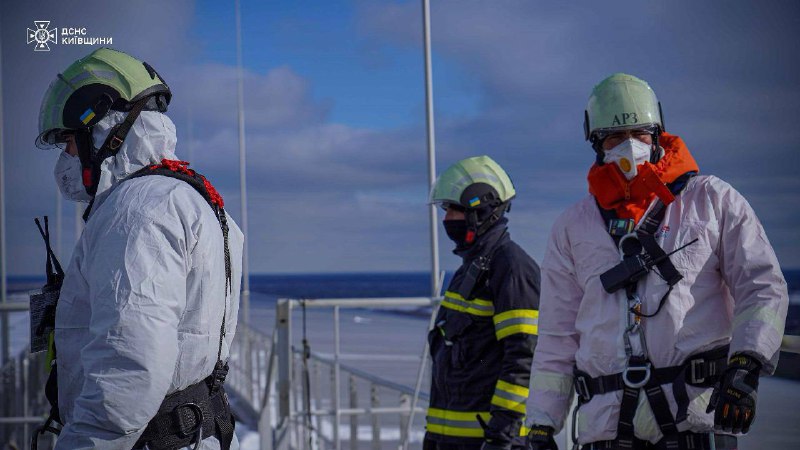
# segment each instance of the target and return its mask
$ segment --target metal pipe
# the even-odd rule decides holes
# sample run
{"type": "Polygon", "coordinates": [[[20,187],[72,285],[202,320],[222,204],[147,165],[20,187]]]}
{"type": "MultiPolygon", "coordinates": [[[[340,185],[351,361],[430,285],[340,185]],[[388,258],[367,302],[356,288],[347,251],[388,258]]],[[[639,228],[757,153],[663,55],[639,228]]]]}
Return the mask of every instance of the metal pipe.
{"type": "Polygon", "coordinates": [[[333,428],[335,449],[340,450],[341,446],[339,433],[340,417],[340,364],[339,360],[340,344],[340,312],[338,305],[334,307],[334,394],[334,407],[335,415],[334,420],[335,422],[333,428]]]}
{"type": "MultiPolygon", "coordinates": [[[[411,412],[408,418],[401,441],[401,448],[407,450],[413,424],[416,407],[422,383],[422,380],[426,369],[429,346],[428,340],[426,339],[423,346],[423,350],[420,359],[420,364],[417,375],[414,392],[411,401],[411,412]]],[[[438,313],[438,307],[433,307],[429,321],[428,331],[435,326],[435,319],[438,313]]],[[[434,295],[440,295],[443,286],[444,278],[444,270],[439,275],[437,282],[437,290],[434,295]]]]}
{"type": "MultiPolygon", "coordinates": [[[[360,369],[344,364],[339,363],[340,370],[356,375],[359,379],[360,378],[385,388],[396,391],[399,393],[413,394],[414,390],[410,387],[393,382],[380,377],[360,369]]],[[[309,359],[334,367],[334,361],[329,358],[324,357],[313,351],[309,355],[309,359]]],[[[420,394],[421,397],[427,400],[427,395],[420,394]]],[[[294,353],[301,354],[301,350],[294,350],[294,353]]]]}
{"type": "MultiPolygon", "coordinates": [[[[302,300],[307,308],[312,308],[316,307],[325,308],[335,307],[344,308],[378,308],[404,306],[429,306],[440,302],[441,298],[417,297],[410,297],[406,298],[398,297],[396,298],[346,298],[324,299],[306,299],[302,300]]],[[[294,306],[300,305],[301,300],[291,300],[294,306]]]]}
{"type": "MultiPolygon", "coordinates": [[[[9,302],[0,303],[0,312],[4,313],[7,312],[11,312],[28,311],[30,307],[29,303],[23,302],[9,302]]],[[[6,314],[3,314],[3,317],[6,317],[6,314]]]]}
{"type": "MultiPolygon", "coordinates": [[[[428,173],[429,189],[433,189],[436,179],[436,163],[433,97],[431,51],[430,12],[429,0],[423,0],[422,4],[423,8],[424,53],[425,69],[426,122],[428,157],[428,173]]],[[[436,296],[437,286],[437,277],[439,273],[438,224],[436,205],[429,204],[431,259],[431,288],[432,296],[436,296]]]]}
{"type": "Polygon", "coordinates": [[[0,424],[7,425],[35,424],[43,422],[43,416],[24,416],[22,417],[0,417],[0,424]]]}
{"type": "Polygon", "coordinates": [[[240,0],[235,0],[236,32],[237,76],[238,133],[239,147],[239,160],[241,209],[240,226],[244,235],[243,258],[242,271],[243,275],[242,298],[243,320],[245,324],[249,322],[250,307],[249,302],[250,298],[249,281],[248,223],[247,204],[246,173],[245,121],[243,99],[243,80],[241,23],[240,0]]]}
{"type": "MultiPolygon", "coordinates": [[[[0,304],[5,304],[7,301],[7,273],[6,240],[5,190],[4,153],[5,128],[4,126],[2,86],[2,27],[0,24],[0,304]]],[[[3,363],[10,358],[10,340],[9,323],[7,314],[2,314],[0,318],[0,327],[2,331],[0,350],[0,363],[3,363]]]]}
{"type": "MultiPolygon", "coordinates": [[[[400,407],[377,407],[365,408],[361,407],[357,408],[342,408],[338,411],[340,415],[353,415],[366,414],[373,412],[376,414],[391,414],[406,413],[411,410],[407,407],[398,406],[400,407]]],[[[337,413],[331,409],[320,409],[318,410],[311,410],[311,415],[316,416],[332,416],[337,413]]],[[[417,412],[425,412],[425,408],[417,408],[417,412]]]]}

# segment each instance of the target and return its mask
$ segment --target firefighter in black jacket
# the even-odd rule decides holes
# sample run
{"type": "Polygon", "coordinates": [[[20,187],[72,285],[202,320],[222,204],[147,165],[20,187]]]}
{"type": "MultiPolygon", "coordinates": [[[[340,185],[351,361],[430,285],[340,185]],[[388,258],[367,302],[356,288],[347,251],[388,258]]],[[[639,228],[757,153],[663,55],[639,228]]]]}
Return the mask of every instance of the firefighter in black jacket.
{"type": "Polygon", "coordinates": [[[515,192],[512,182],[503,169],[486,155],[461,160],[441,174],[431,193],[431,202],[441,205],[446,211],[444,226],[448,236],[457,244],[454,253],[462,257],[463,263],[454,275],[439,309],[434,328],[428,334],[433,363],[430,405],[428,412],[424,450],[504,450],[522,448],[527,431],[523,427],[533,353],[536,343],[540,279],[539,266],[510,238],[504,213],[508,211],[515,192]]]}

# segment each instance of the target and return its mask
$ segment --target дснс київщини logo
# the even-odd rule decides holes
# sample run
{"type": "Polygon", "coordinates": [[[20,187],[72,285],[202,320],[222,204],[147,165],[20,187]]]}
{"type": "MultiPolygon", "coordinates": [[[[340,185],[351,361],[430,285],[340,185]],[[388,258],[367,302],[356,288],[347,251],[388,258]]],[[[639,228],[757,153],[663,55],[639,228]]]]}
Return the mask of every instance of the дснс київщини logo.
{"type": "Polygon", "coordinates": [[[34,21],[36,29],[27,28],[27,43],[29,44],[35,41],[34,51],[50,51],[49,42],[56,43],[57,41],[57,28],[51,29],[53,30],[48,29],[50,21],[34,21]]]}
{"type": "Polygon", "coordinates": [[[34,21],[35,29],[27,28],[27,44],[35,43],[34,51],[51,51],[49,43],[67,45],[109,46],[113,45],[113,37],[109,36],[100,37],[90,35],[87,28],[82,26],[76,27],[62,27],[59,33],[58,28],[48,29],[52,21],[34,21]],[[60,42],[58,41],[60,33],[60,42]]]}

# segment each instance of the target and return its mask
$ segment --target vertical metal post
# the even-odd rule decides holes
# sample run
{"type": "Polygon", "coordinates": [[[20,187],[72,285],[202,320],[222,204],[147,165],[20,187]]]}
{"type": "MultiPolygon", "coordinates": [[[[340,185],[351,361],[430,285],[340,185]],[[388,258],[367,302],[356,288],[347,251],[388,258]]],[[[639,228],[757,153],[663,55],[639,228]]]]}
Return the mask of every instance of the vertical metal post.
{"type": "Polygon", "coordinates": [[[334,414],[333,433],[335,450],[340,450],[341,448],[339,427],[340,425],[340,324],[339,320],[340,314],[340,309],[338,305],[334,307],[334,400],[334,414]]]}
{"type": "MultiPolygon", "coordinates": [[[[350,450],[358,450],[358,414],[350,414],[350,450]]],[[[349,377],[349,408],[354,409],[358,407],[357,390],[355,378],[352,374],[349,377]]]]}
{"type": "Polygon", "coordinates": [[[249,279],[248,222],[246,176],[245,118],[244,114],[243,95],[242,39],[241,32],[241,21],[240,0],[235,0],[236,32],[237,76],[238,131],[239,149],[240,175],[241,223],[239,224],[244,235],[243,266],[242,306],[244,323],[248,324],[250,311],[249,302],[250,298],[249,279]]]}
{"type": "MultiPolygon", "coordinates": [[[[2,86],[2,27],[0,24],[0,303],[7,303],[7,274],[6,241],[5,189],[4,154],[5,128],[4,124],[2,86]]],[[[0,326],[2,335],[0,337],[0,368],[10,357],[10,339],[8,313],[0,313],[0,326]]]]}
{"type": "MultiPolygon", "coordinates": [[[[22,359],[21,367],[22,371],[22,417],[30,417],[30,394],[29,389],[31,381],[30,377],[31,373],[30,366],[30,361],[27,355],[22,359]]],[[[26,422],[23,426],[23,438],[22,442],[30,442],[29,434],[30,430],[30,425],[26,422]]]]}
{"type": "MultiPolygon", "coordinates": [[[[429,0],[423,0],[423,21],[424,43],[425,79],[426,117],[428,160],[428,173],[429,189],[432,189],[436,179],[435,130],[434,125],[433,91],[432,80],[430,19],[430,11],[429,0]]],[[[437,296],[437,278],[439,270],[438,227],[438,222],[436,206],[431,204],[429,208],[431,251],[431,296],[437,296]]]]}
{"type": "MultiPolygon", "coordinates": [[[[379,415],[371,412],[372,441],[372,450],[381,450],[380,424],[379,419],[379,415]]],[[[377,387],[375,384],[371,384],[370,393],[370,408],[373,409],[380,406],[379,396],[377,387]]]]}
{"type": "MultiPolygon", "coordinates": [[[[413,425],[418,399],[422,384],[422,380],[425,374],[427,363],[429,347],[427,338],[424,343],[422,353],[420,357],[420,365],[418,369],[414,393],[411,403],[409,417],[408,421],[405,428],[405,439],[401,439],[401,443],[400,447],[404,450],[408,450],[408,443],[410,435],[410,430],[413,425]]],[[[438,311],[438,306],[432,304],[432,310],[429,322],[428,330],[433,329],[438,311]]],[[[435,296],[439,296],[441,292],[444,279],[444,271],[441,271],[438,278],[435,296]]]]}
{"type": "Polygon", "coordinates": [[[259,450],[273,450],[273,440],[271,418],[271,405],[268,404],[263,407],[264,409],[260,412],[258,424],[259,444],[259,450]]]}
{"type": "MultiPolygon", "coordinates": [[[[400,417],[400,438],[401,444],[409,441],[409,427],[410,412],[401,412],[400,417]]],[[[409,411],[411,407],[411,400],[408,394],[401,394],[400,399],[400,407],[409,411]]]]}
{"type": "MultiPolygon", "coordinates": [[[[305,442],[307,442],[304,424],[302,417],[305,413],[301,400],[302,398],[302,383],[293,383],[292,387],[295,391],[292,397],[294,416],[292,422],[293,449],[296,445],[301,445],[305,442]]],[[[297,359],[292,352],[292,361],[293,373],[299,373],[297,365],[297,359]]]]}
{"type": "Polygon", "coordinates": [[[291,347],[292,343],[291,328],[291,313],[292,301],[287,299],[278,299],[276,315],[278,366],[278,380],[277,384],[278,394],[278,415],[279,419],[278,424],[279,428],[276,445],[277,449],[284,449],[289,444],[285,441],[290,438],[287,431],[291,424],[291,394],[293,377],[292,370],[292,358],[291,347]]]}

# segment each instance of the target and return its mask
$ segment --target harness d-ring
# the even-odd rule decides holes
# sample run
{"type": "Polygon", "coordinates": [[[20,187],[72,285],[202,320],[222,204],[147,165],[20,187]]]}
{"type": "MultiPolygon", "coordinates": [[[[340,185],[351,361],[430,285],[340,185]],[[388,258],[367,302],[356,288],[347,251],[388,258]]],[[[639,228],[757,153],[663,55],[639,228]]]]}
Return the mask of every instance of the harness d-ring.
{"type": "Polygon", "coordinates": [[[642,366],[629,366],[623,371],[622,375],[623,381],[625,385],[631,388],[640,388],[646,385],[650,379],[651,373],[651,367],[649,362],[642,366]],[[638,373],[641,372],[645,372],[641,380],[634,382],[629,379],[629,373],[638,373]]]}

